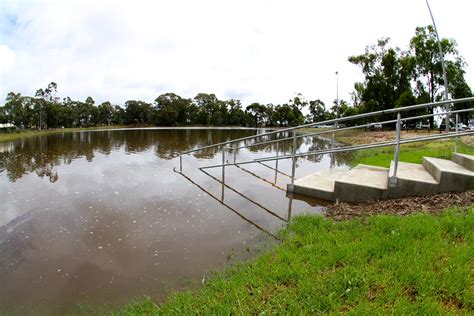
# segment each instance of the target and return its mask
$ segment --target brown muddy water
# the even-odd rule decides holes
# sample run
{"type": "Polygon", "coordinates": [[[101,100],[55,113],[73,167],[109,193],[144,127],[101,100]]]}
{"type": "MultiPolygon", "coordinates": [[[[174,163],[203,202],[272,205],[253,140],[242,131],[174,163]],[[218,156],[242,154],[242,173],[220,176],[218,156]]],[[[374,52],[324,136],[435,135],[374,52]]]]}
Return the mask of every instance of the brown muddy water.
{"type": "MultiPolygon", "coordinates": [[[[81,306],[90,306],[93,310],[107,304],[124,305],[133,298],[147,295],[160,302],[168,293],[206,280],[212,272],[238,260],[247,260],[267,245],[277,242],[271,235],[286,225],[287,218],[297,214],[322,212],[317,204],[286,196],[285,188],[290,179],[282,173],[291,173],[291,161],[279,161],[280,174],[271,169],[276,163],[244,165],[240,168],[234,166],[226,168],[226,188],[220,184],[221,168],[208,170],[210,177],[197,168],[222,162],[221,151],[212,149],[185,156],[183,160],[183,175],[172,171],[179,165],[174,153],[231,139],[262,133],[262,130],[227,129],[135,129],[68,133],[28,138],[9,143],[0,143],[0,314],[6,311],[13,314],[61,314],[80,311],[81,306]],[[212,198],[203,189],[217,198],[212,198]]],[[[323,155],[298,160],[297,177],[331,166],[331,157],[323,155]]],[[[236,157],[238,161],[273,155],[276,149],[273,145],[238,150],[236,157]]],[[[328,141],[307,137],[299,139],[298,146],[301,151],[330,146],[328,141]]],[[[344,168],[344,156],[337,156],[336,165],[344,168]]],[[[289,142],[279,146],[281,150],[291,151],[289,142]]],[[[228,153],[228,159],[233,162],[233,154],[228,153]]]]}

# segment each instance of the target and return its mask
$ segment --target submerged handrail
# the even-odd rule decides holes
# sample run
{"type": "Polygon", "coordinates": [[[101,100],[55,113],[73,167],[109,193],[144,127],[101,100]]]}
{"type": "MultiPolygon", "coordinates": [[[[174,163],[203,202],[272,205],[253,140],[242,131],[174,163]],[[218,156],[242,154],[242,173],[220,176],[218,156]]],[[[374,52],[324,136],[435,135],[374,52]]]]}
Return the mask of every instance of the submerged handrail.
{"type": "MultiPolygon", "coordinates": [[[[346,146],[314,151],[293,155],[272,156],[260,158],[258,158],[251,160],[232,163],[211,165],[198,168],[200,169],[210,169],[214,168],[257,163],[278,160],[283,160],[287,159],[305,157],[330,153],[347,152],[382,147],[392,146],[397,144],[396,139],[391,141],[379,142],[376,143],[346,146]]],[[[474,131],[467,131],[465,132],[451,132],[443,134],[410,138],[400,140],[400,144],[402,144],[440,139],[465,136],[474,134],[474,131]]]]}
{"type": "MultiPolygon", "coordinates": [[[[464,132],[459,133],[459,113],[474,111],[474,108],[470,108],[457,110],[441,112],[402,118],[401,113],[405,111],[409,111],[419,109],[423,109],[474,101],[474,97],[427,103],[365,113],[318,122],[306,124],[255,135],[230,140],[182,152],[177,154],[179,158],[179,171],[182,172],[182,156],[188,154],[206,149],[218,147],[238,142],[252,139],[256,139],[255,143],[232,147],[234,154],[234,163],[228,163],[225,158],[226,150],[222,148],[222,163],[217,165],[202,167],[199,169],[222,167],[222,182],[225,183],[225,167],[233,165],[237,166],[250,163],[269,161],[276,161],[276,169],[278,172],[278,161],[284,159],[293,159],[292,163],[291,178],[291,185],[293,185],[295,179],[296,159],[300,157],[345,151],[349,151],[395,145],[394,164],[394,171],[389,180],[389,186],[396,186],[398,181],[397,174],[398,163],[400,148],[400,144],[422,141],[469,135],[474,133],[474,131],[464,132]],[[395,140],[378,143],[353,145],[344,147],[338,147],[329,149],[296,154],[297,137],[313,136],[371,126],[378,125],[389,124],[390,123],[396,123],[396,127],[395,140]],[[401,123],[412,120],[445,115],[448,123],[450,114],[456,114],[455,132],[449,132],[449,124],[446,128],[447,132],[443,134],[425,137],[418,137],[407,139],[400,139],[401,129],[401,123]],[[277,148],[275,156],[251,160],[252,161],[236,162],[236,153],[238,149],[262,145],[271,143],[277,143],[277,148]],[[388,114],[396,113],[398,118],[379,122],[374,122],[347,127],[337,128],[337,123],[388,114]],[[313,133],[307,133],[297,136],[296,130],[303,128],[320,126],[334,124],[334,128],[313,133]],[[279,142],[293,140],[291,155],[279,155],[279,142]],[[258,138],[283,133],[293,131],[292,137],[280,138],[269,140],[258,141],[258,138]]],[[[455,142],[454,152],[457,152],[457,145],[455,142]]]]}

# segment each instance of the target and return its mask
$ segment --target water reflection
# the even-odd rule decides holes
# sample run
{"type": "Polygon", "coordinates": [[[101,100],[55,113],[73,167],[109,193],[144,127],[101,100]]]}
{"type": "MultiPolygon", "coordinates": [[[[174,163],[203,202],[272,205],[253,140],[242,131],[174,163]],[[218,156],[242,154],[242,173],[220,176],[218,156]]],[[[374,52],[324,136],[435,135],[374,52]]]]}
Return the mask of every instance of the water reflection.
{"type": "MultiPolygon", "coordinates": [[[[135,130],[120,130],[72,133],[26,138],[13,142],[0,144],[0,172],[6,171],[9,179],[14,182],[26,174],[36,172],[39,177],[46,177],[52,182],[56,182],[59,176],[54,167],[63,164],[69,165],[76,159],[84,157],[91,163],[97,152],[107,156],[113,151],[122,148],[128,154],[143,152],[153,148],[159,158],[168,160],[174,158],[177,152],[179,152],[229,140],[236,134],[226,130],[184,129],[168,130],[133,129],[135,130]]],[[[219,152],[219,148],[212,148],[195,154],[196,158],[208,159],[213,157],[219,152]]],[[[256,130],[239,130],[238,135],[242,137],[254,135],[256,130]]]]}
{"type": "MultiPolygon", "coordinates": [[[[210,130],[202,129],[168,129],[156,131],[148,129],[135,129],[133,130],[122,130],[70,133],[54,135],[26,138],[14,142],[0,143],[0,172],[6,171],[8,177],[12,182],[16,181],[24,175],[34,171],[40,178],[46,178],[51,182],[56,182],[59,176],[55,167],[61,164],[69,165],[76,159],[84,157],[90,163],[98,152],[108,157],[112,151],[122,148],[127,154],[138,153],[152,149],[160,159],[170,160],[176,157],[176,153],[230,140],[231,139],[255,135],[256,130],[239,130],[238,134],[231,133],[227,130],[214,129],[210,130]]],[[[292,140],[283,142],[251,147],[247,149],[240,149],[232,150],[232,155],[238,155],[242,151],[273,153],[281,155],[291,152],[292,140]]],[[[339,145],[331,140],[318,137],[297,138],[297,146],[308,151],[328,149],[339,145]]],[[[192,154],[195,158],[204,159],[213,159],[220,151],[220,147],[213,147],[192,154]]],[[[345,165],[350,157],[350,153],[336,153],[333,159],[338,166],[345,165]]],[[[324,155],[320,154],[296,159],[298,160],[307,159],[314,162],[320,162],[324,155]]],[[[238,146],[254,144],[256,140],[252,139],[240,142],[238,146]]],[[[262,141],[267,138],[256,138],[262,141]]],[[[283,133],[282,137],[289,137],[283,133]]],[[[276,136],[270,136],[273,140],[276,136]]],[[[260,133],[265,131],[260,129],[260,133]]]]}

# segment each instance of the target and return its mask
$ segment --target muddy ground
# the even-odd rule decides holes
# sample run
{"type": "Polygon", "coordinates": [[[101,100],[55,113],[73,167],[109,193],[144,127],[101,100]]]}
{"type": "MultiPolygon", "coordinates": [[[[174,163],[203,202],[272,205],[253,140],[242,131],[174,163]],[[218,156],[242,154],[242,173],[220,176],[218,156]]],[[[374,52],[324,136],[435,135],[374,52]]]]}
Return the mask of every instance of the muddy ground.
{"type": "MultiPolygon", "coordinates": [[[[374,143],[390,141],[395,140],[395,131],[369,131],[357,130],[355,131],[344,131],[337,135],[336,133],[336,137],[339,141],[353,145],[374,143]]],[[[441,133],[437,130],[433,130],[429,131],[425,130],[401,130],[401,139],[406,139],[434,135],[438,135],[441,133]]],[[[461,139],[464,143],[470,145],[474,145],[474,136],[463,136],[461,139]]],[[[447,138],[442,140],[436,140],[439,141],[449,141],[447,138]]]]}
{"type": "Polygon", "coordinates": [[[326,206],[326,216],[338,221],[379,214],[396,215],[404,216],[416,212],[439,213],[443,211],[447,208],[455,206],[464,208],[474,205],[474,190],[461,193],[447,193],[423,197],[414,197],[397,199],[382,201],[377,201],[358,203],[337,203],[326,206]]]}

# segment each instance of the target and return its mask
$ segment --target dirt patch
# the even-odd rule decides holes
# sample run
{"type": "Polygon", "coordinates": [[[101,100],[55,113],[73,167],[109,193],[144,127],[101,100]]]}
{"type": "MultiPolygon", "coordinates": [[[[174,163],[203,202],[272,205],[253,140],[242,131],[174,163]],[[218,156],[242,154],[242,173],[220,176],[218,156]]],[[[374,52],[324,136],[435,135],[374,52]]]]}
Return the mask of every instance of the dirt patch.
{"type": "MultiPolygon", "coordinates": [[[[395,140],[395,131],[360,131],[356,132],[348,133],[343,133],[338,137],[336,133],[336,138],[342,142],[356,145],[361,144],[365,144],[382,142],[391,141],[395,140]]],[[[417,132],[411,131],[406,132],[404,130],[401,134],[401,138],[410,138],[428,135],[432,134],[430,132],[424,131],[417,132]]]]}
{"type": "Polygon", "coordinates": [[[461,193],[447,193],[423,197],[413,197],[389,200],[358,203],[339,203],[326,206],[326,216],[338,221],[367,216],[380,214],[395,215],[399,215],[404,216],[416,212],[439,213],[449,207],[455,206],[462,207],[468,207],[474,204],[474,190],[461,193]]]}
{"type": "MultiPolygon", "coordinates": [[[[367,131],[358,130],[354,131],[343,131],[338,134],[336,132],[336,139],[344,143],[356,145],[361,144],[366,144],[382,142],[391,141],[395,141],[395,131],[367,131]]],[[[401,133],[401,139],[408,139],[418,137],[434,135],[438,135],[441,133],[437,130],[433,130],[429,131],[425,130],[402,130],[401,133]]],[[[474,136],[464,136],[460,139],[466,144],[470,145],[474,144],[474,136]]],[[[448,141],[448,139],[437,140],[440,141],[448,141]]]]}

